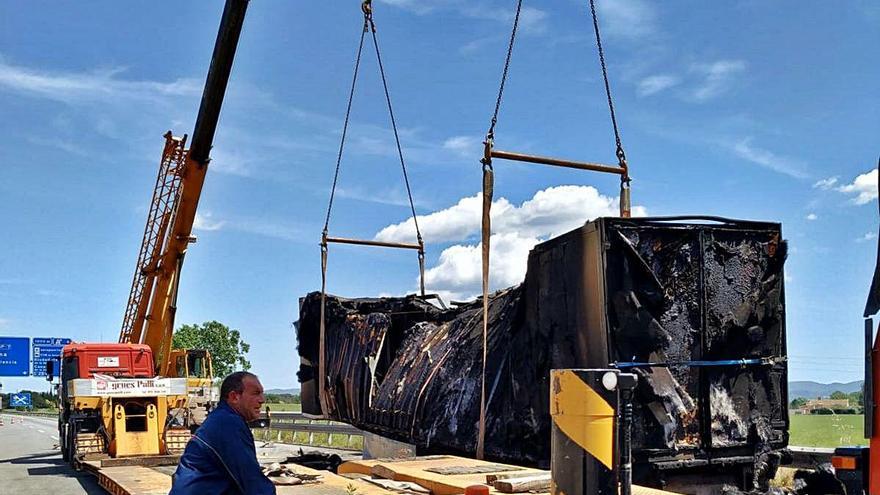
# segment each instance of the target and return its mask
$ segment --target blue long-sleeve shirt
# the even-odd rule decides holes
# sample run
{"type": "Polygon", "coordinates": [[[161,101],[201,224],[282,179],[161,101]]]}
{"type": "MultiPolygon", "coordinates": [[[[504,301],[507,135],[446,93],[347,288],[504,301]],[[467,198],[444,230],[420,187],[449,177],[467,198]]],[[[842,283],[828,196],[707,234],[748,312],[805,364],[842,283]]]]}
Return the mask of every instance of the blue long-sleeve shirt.
{"type": "Polygon", "coordinates": [[[225,402],[221,402],[217,408],[211,412],[189,442],[173,476],[172,488],[168,495],[198,495],[207,494],[240,495],[276,495],[276,489],[272,482],[262,474],[260,466],[257,460],[253,435],[242,417],[225,402]]]}

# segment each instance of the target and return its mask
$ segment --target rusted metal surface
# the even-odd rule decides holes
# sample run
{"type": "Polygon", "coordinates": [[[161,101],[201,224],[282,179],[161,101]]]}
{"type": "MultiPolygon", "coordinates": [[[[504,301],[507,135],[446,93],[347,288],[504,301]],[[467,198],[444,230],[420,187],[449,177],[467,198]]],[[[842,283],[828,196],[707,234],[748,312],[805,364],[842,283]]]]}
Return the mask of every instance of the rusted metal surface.
{"type": "MultiPolygon", "coordinates": [[[[715,223],[654,219],[601,219],[539,245],[530,253],[525,282],[491,295],[488,328],[486,458],[546,467],[549,460],[549,369],[628,366],[641,377],[634,405],[633,449],[638,477],[702,467],[760,472],[762,478],[778,464],[780,451],[788,442],[783,272],[786,251],[779,224],[721,220],[715,223]],[[654,367],[638,363],[667,363],[654,367]]],[[[443,311],[416,297],[372,299],[327,298],[327,380],[332,406],[323,411],[317,400],[316,379],[320,294],[315,292],[302,299],[298,330],[304,412],[351,423],[361,429],[418,445],[421,453],[440,452],[474,455],[479,411],[482,319],[480,301],[443,311]]]]}

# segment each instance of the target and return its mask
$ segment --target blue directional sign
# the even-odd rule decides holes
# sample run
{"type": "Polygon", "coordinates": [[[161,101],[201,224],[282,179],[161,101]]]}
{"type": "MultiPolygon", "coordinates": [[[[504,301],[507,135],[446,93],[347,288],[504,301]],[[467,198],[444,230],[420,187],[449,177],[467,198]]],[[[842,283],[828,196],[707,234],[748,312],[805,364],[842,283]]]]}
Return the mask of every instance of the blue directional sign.
{"type": "Polygon", "coordinates": [[[10,394],[10,407],[32,407],[32,398],[30,392],[23,392],[21,393],[10,394]]]}
{"type": "Polygon", "coordinates": [[[56,360],[56,373],[58,373],[57,363],[61,355],[62,348],[66,345],[71,343],[71,339],[67,338],[38,338],[34,337],[32,341],[33,354],[32,371],[32,376],[46,376],[46,363],[50,360],[56,360]]]}
{"type": "Polygon", "coordinates": [[[29,360],[30,355],[29,342],[30,339],[26,337],[0,337],[0,376],[15,377],[28,376],[29,360]]]}

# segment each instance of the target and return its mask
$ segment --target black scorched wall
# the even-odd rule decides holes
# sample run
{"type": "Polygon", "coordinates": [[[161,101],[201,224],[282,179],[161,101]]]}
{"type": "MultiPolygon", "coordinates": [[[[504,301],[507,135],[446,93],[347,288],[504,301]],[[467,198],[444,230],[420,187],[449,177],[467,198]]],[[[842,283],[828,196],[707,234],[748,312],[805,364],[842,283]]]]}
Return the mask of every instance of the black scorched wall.
{"type": "MultiPolygon", "coordinates": [[[[642,366],[632,369],[640,376],[634,430],[634,450],[641,462],[661,463],[674,455],[676,465],[715,459],[743,459],[786,446],[787,436],[783,268],[785,249],[778,224],[746,222],[692,223],[659,219],[600,219],[537,246],[530,254],[525,283],[491,295],[489,325],[487,456],[499,460],[545,466],[549,460],[549,369],[601,367],[637,362],[682,363],[668,367],[642,366]],[[717,364],[745,359],[764,362],[737,366],[717,364]]],[[[318,402],[317,377],[320,294],[314,292],[302,299],[298,334],[304,411],[351,423],[360,428],[417,444],[424,452],[474,453],[479,410],[482,313],[478,302],[443,311],[417,298],[349,299],[327,297],[327,410],[318,402]]]]}

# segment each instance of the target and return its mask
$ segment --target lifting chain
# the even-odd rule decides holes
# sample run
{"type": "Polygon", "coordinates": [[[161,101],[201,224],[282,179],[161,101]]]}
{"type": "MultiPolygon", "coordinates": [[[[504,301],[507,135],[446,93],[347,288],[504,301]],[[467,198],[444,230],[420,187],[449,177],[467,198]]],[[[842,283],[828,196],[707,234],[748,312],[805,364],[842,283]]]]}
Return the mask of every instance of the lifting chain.
{"type": "Polygon", "coordinates": [[[326,297],[328,254],[328,242],[344,242],[352,244],[371,245],[417,249],[420,275],[420,294],[425,297],[425,260],[424,243],[419,227],[407,171],[401,145],[377,37],[371,0],[364,0],[361,6],[364,17],[364,23],[361,31],[340,143],[337,155],[332,185],[321,240],[321,297],[319,347],[319,399],[323,413],[328,414],[335,408],[334,394],[330,393],[327,388],[326,355],[326,297]],[[417,237],[417,245],[333,238],[329,237],[329,226],[345,144],[363,51],[365,37],[367,32],[371,34],[383,87],[404,181],[417,237]]]}
{"type": "Polygon", "coordinates": [[[394,136],[399,160],[405,184],[418,242],[423,245],[419,227],[407,171],[403,154],[387,81],[376,32],[376,26],[374,21],[371,0],[365,0],[361,6],[364,17],[364,22],[360,37],[352,81],[346,111],[340,145],[338,152],[331,192],[324,225],[322,242],[326,241],[332,209],[347,132],[350,121],[350,117],[358,76],[361,61],[365,35],[367,31],[371,33],[389,115],[394,136]]]}
{"type": "MultiPolygon", "coordinates": [[[[476,457],[483,460],[485,453],[486,415],[487,410],[486,395],[486,384],[489,302],[489,276],[491,225],[491,207],[494,190],[494,172],[492,162],[495,132],[517,33],[522,7],[522,0],[517,0],[515,13],[497,97],[489,128],[484,143],[484,154],[481,160],[483,175],[483,204],[481,224],[482,262],[482,362],[480,411],[477,436],[476,457]]],[[[621,174],[620,193],[621,217],[628,217],[630,213],[630,178],[628,172],[628,166],[617,123],[607,70],[594,0],[589,0],[598,53],[616,146],[615,154],[618,160],[619,167],[613,171],[621,174]]]]}

